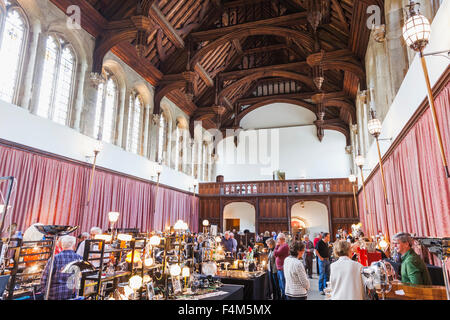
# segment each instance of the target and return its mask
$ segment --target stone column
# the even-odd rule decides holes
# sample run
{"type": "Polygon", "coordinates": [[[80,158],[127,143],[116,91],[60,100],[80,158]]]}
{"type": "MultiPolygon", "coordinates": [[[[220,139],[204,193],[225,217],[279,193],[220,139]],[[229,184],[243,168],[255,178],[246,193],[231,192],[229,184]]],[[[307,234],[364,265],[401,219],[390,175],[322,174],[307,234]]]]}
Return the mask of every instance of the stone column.
{"type": "Polygon", "coordinates": [[[94,132],[96,107],[97,103],[98,89],[92,82],[89,77],[89,71],[86,71],[84,79],[84,102],[81,109],[80,120],[80,132],[93,138],[97,139],[96,133],[94,132]]]}
{"type": "Polygon", "coordinates": [[[119,88],[118,101],[117,108],[116,135],[116,139],[112,141],[120,147],[126,149],[127,145],[127,133],[128,123],[129,99],[127,99],[130,93],[127,87],[119,88]]]}
{"type": "Polygon", "coordinates": [[[83,106],[84,98],[84,81],[87,74],[87,64],[83,62],[83,63],[79,64],[77,69],[77,73],[75,79],[75,86],[73,104],[72,102],[73,109],[71,115],[72,115],[71,124],[75,130],[80,131],[81,114],[83,106]]]}
{"type": "Polygon", "coordinates": [[[37,47],[33,81],[31,97],[31,102],[29,106],[30,113],[36,114],[37,112],[39,100],[40,90],[40,86],[43,75],[44,64],[45,60],[46,46],[46,41],[48,34],[44,31],[39,34],[37,47]]]}
{"type": "MultiPolygon", "coordinates": [[[[29,42],[27,43],[28,47],[24,56],[24,60],[22,74],[22,79],[21,81],[22,85],[19,92],[19,96],[17,98],[17,104],[25,109],[30,110],[31,108],[33,89],[37,86],[33,80],[36,70],[37,72],[36,66],[38,58],[37,54],[41,36],[40,30],[34,30],[30,28],[29,35],[29,42]]],[[[42,57],[44,56],[39,56],[39,60],[43,60],[42,57]]],[[[3,23],[6,21],[3,19],[3,23]]],[[[45,44],[44,49],[45,51],[45,44]]]]}
{"type": "Polygon", "coordinates": [[[143,109],[144,110],[143,118],[143,136],[141,152],[142,156],[149,158],[150,157],[148,145],[149,143],[149,132],[150,112],[150,107],[147,103],[143,109]]]}

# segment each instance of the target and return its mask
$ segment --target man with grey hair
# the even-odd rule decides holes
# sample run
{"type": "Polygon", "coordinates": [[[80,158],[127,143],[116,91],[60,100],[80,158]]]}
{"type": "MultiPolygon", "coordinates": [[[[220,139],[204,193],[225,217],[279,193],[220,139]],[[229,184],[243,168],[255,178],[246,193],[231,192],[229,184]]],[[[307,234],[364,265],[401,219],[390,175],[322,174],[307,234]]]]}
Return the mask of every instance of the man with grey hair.
{"type": "Polygon", "coordinates": [[[313,263],[314,247],[313,242],[309,239],[309,235],[305,235],[304,238],[305,250],[304,257],[305,269],[310,279],[312,279],[313,267],[313,263]]]}
{"type": "MultiPolygon", "coordinates": [[[[90,238],[91,240],[94,239],[97,234],[102,234],[102,229],[98,227],[92,227],[90,230],[90,238]]],[[[77,250],[77,254],[81,256],[83,256],[85,248],[85,241],[87,240],[83,240],[79,245],[77,250]]]]}
{"type": "Polygon", "coordinates": [[[418,285],[430,285],[432,284],[430,275],[426,266],[424,262],[416,252],[412,248],[414,244],[414,240],[409,233],[401,232],[396,234],[393,238],[394,247],[401,256],[401,281],[404,283],[410,283],[418,285]]]}
{"type": "MultiPolygon", "coordinates": [[[[67,280],[71,274],[62,273],[62,271],[66,265],[74,261],[82,260],[81,256],[75,253],[74,249],[76,242],[76,238],[72,236],[67,235],[60,238],[60,243],[62,251],[54,257],[53,272],[51,277],[51,281],[49,295],[49,300],[64,300],[76,298],[76,289],[69,289],[67,286],[67,280]]],[[[47,282],[50,277],[49,272],[50,266],[48,261],[47,264],[42,275],[41,282],[41,287],[44,292],[47,282]]]]}
{"type": "Polygon", "coordinates": [[[230,233],[229,231],[225,231],[224,235],[222,238],[222,243],[225,252],[232,252],[233,250],[233,241],[230,237],[230,233]]]}
{"type": "Polygon", "coordinates": [[[237,241],[234,236],[234,233],[231,232],[230,234],[230,238],[232,239],[233,244],[232,251],[233,255],[235,255],[237,251],[237,241]]]}

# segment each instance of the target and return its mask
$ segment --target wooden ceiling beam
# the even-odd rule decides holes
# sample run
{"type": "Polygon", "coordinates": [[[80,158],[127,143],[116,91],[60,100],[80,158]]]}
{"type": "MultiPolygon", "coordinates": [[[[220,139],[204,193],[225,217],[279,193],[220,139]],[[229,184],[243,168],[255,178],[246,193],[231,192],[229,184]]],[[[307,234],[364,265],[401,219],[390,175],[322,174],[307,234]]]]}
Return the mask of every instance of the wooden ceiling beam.
{"type": "Polygon", "coordinates": [[[208,87],[212,87],[214,86],[214,82],[210,75],[208,73],[202,66],[199,62],[195,65],[195,69],[194,69],[203,81],[208,87]]]}
{"type": "Polygon", "coordinates": [[[245,76],[249,75],[249,73],[262,72],[277,70],[284,70],[295,71],[299,69],[310,68],[305,60],[300,62],[296,62],[284,64],[267,66],[265,67],[261,67],[242,70],[226,72],[219,74],[219,76],[222,81],[226,81],[230,80],[239,79],[245,76]]]}
{"type": "Polygon", "coordinates": [[[185,46],[184,40],[182,39],[178,33],[164,15],[154,3],[153,3],[150,8],[149,14],[150,16],[158,25],[163,31],[167,38],[178,48],[184,48],[185,46]]]}
{"type": "Polygon", "coordinates": [[[212,29],[204,31],[200,31],[191,33],[191,36],[193,40],[198,42],[214,40],[232,32],[239,30],[252,28],[264,26],[287,26],[303,24],[307,24],[307,16],[305,12],[299,12],[301,13],[296,13],[278,17],[254,21],[235,25],[226,27],[212,29]]]}

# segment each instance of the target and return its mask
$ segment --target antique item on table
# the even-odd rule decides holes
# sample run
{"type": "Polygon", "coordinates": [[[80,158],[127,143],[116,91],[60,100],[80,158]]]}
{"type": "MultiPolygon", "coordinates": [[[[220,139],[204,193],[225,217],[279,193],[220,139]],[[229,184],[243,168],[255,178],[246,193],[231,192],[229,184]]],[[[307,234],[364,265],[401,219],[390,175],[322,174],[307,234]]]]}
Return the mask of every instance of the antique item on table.
{"type": "Polygon", "coordinates": [[[447,261],[450,256],[450,237],[440,238],[416,237],[413,238],[421,243],[420,244],[428,249],[428,251],[436,255],[441,261],[443,274],[447,297],[447,300],[450,300],[450,286],[448,276],[447,265],[447,261]]]}
{"type": "Polygon", "coordinates": [[[371,290],[375,290],[377,294],[381,294],[383,301],[385,296],[392,288],[392,282],[394,279],[395,272],[391,264],[382,260],[377,262],[373,262],[369,267],[364,267],[361,272],[364,275],[363,280],[365,285],[367,289],[371,290]]]}
{"type": "Polygon", "coordinates": [[[81,261],[73,261],[68,264],[63,268],[62,273],[72,274],[68,278],[66,284],[67,288],[73,289],[78,293],[81,286],[81,279],[83,274],[87,274],[95,271],[95,267],[89,262],[80,260],[81,261]]]}
{"type": "Polygon", "coordinates": [[[202,274],[208,276],[215,276],[217,272],[217,267],[216,263],[212,262],[205,262],[203,263],[202,264],[202,274]]]}

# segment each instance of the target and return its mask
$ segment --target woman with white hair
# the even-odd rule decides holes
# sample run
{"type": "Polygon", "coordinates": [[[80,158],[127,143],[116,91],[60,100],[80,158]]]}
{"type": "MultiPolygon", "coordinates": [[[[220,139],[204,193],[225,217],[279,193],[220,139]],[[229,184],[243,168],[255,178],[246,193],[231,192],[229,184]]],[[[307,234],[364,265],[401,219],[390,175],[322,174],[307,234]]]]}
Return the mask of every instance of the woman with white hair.
{"type": "Polygon", "coordinates": [[[333,251],[335,256],[339,257],[337,261],[331,264],[330,268],[331,294],[331,300],[364,300],[364,286],[361,271],[363,267],[361,264],[351,259],[352,255],[352,251],[351,244],[345,240],[341,240],[334,242],[333,251]]]}
{"type": "Polygon", "coordinates": [[[76,288],[67,288],[67,279],[69,278],[70,274],[63,273],[61,272],[65,266],[71,262],[82,260],[82,257],[75,253],[74,249],[76,242],[76,238],[72,236],[67,235],[60,238],[60,243],[62,251],[54,257],[54,260],[52,276],[50,277],[49,273],[50,266],[48,261],[42,275],[41,282],[41,286],[42,292],[45,292],[47,282],[49,277],[51,280],[49,295],[49,300],[64,300],[76,298],[76,288]]]}

